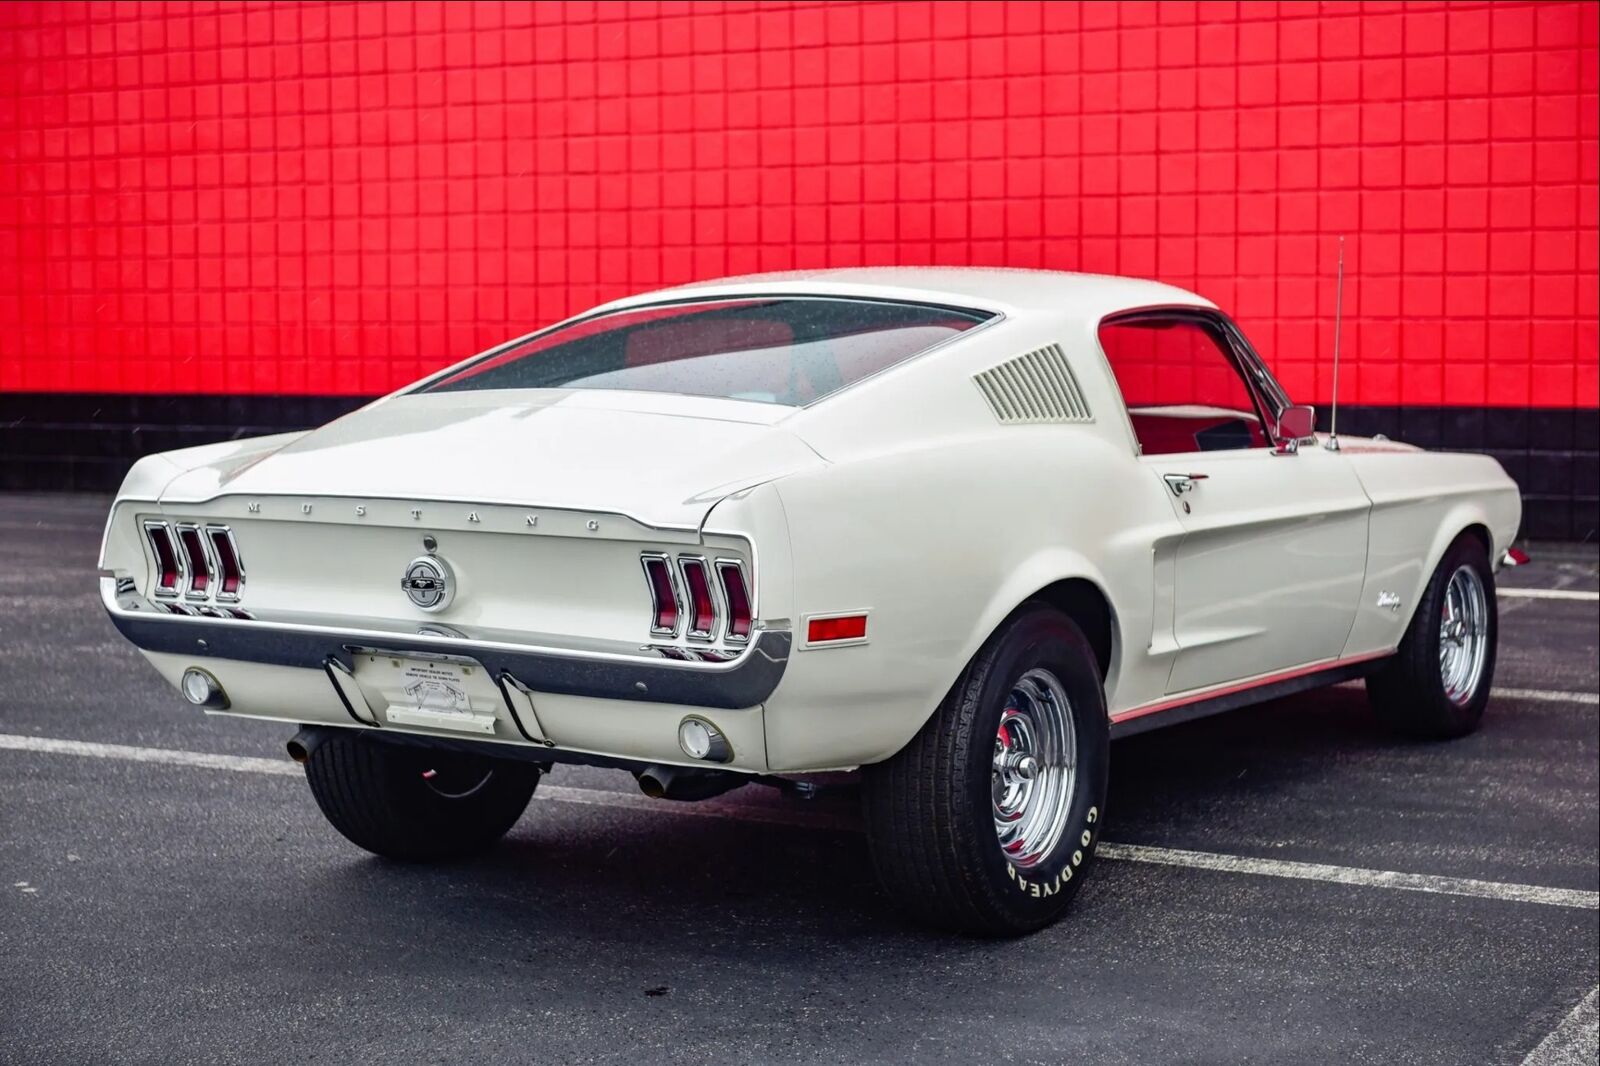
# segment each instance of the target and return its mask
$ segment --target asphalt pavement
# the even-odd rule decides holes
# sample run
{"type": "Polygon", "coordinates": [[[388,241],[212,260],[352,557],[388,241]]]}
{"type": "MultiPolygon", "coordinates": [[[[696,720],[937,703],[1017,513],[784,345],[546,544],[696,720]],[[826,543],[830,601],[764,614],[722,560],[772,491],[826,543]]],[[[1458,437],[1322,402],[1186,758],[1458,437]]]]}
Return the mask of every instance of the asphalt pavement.
{"type": "Polygon", "coordinates": [[[484,858],[431,868],[391,863],[356,850],[325,823],[283,747],[288,727],[203,716],[187,706],[113,630],[97,603],[94,562],[107,501],[90,496],[0,495],[0,864],[0,1063],[791,1062],[1592,1063],[1600,930],[1600,707],[1596,706],[1600,626],[1594,549],[1541,549],[1532,565],[1505,573],[1498,689],[1480,733],[1455,743],[1418,743],[1390,737],[1370,719],[1360,685],[1341,686],[1114,743],[1106,852],[1064,923],[1026,939],[1000,942],[948,937],[906,924],[876,887],[849,796],[803,801],[752,785],[704,806],[643,799],[625,773],[559,766],[505,844],[484,858]]]}

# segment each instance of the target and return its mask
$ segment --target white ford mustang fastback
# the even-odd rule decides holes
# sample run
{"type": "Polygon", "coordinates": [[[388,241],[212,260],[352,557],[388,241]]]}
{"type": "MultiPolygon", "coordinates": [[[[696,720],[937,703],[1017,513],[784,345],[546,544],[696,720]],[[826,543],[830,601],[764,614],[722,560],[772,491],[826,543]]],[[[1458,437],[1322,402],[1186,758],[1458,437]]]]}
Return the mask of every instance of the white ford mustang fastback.
{"type": "Polygon", "coordinates": [[[1057,919],[1084,875],[1105,822],[1109,738],[1360,676],[1379,716],[1407,733],[1444,738],[1474,729],[1488,699],[1497,643],[1494,571],[1520,523],[1519,491],[1493,459],[1314,433],[1311,408],[1294,406],[1236,326],[1203,297],[1148,281],[1042,272],[968,269],[864,269],[730,279],[620,300],[452,367],[317,430],[150,455],[130,471],[108,519],[101,594],[114,623],[191,702],[211,712],[301,724],[290,746],[331,824],[371,852],[420,861],[488,847],[516,821],[552,762],[627,768],[650,795],[696,800],[756,779],[776,782],[860,767],[866,824],[881,882],[913,914],[951,928],[1015,934],[1057,919]]]}

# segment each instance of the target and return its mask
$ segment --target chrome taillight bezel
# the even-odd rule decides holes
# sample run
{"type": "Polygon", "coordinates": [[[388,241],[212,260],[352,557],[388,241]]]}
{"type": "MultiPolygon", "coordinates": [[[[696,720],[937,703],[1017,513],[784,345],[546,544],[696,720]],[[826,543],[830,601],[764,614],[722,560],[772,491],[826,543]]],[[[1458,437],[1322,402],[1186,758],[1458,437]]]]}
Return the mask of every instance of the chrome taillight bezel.
{"type": "Polygon", "coordinates": [[[684,602],[672,558],[668,554],[660,552],[641,552],[640,560],[651,595],[651,619],[650,632],[652,636],[676,637],[685,617],[684,602]],[[666,580],[667,590],[672,598],[672,623],[669,627],[660,624],[664,606],[651,565],[659,566],[666,580]]]}
{"type": "Polygon", "coordinates": [[[216,601],[222,603],[238,603],[245,585],[245,571],[236,541],[230,526],[207,523],[204,528],[204,539],[215,563],[213,578],[215,585],[213,596],[216,601]],[[225,545],[233,564],[234,589],[230,592],[226,587],[228,578],[227,569],[219,544],[225,545]]]}
{"type": "Polygon", "coordinates": [[[228,525],[200,520],[174,520],[147,518],[139,521],[153,562],[149,596],[172,613],[196,614],[189,604],[235,604],[240,601],[245,582],[245,569],[236,538],[228,525]],[[172,582],[164,580],[169,571],[172,576],[172,582]],[[225,587],[232,579],[232,590],[225,587]]]}
{"type": "MultiPolygon", "coordinates": [[[[678,649],[693,659],[710,650],[705,645],[725,644],[733,646],[721,654],[734,659],[753,641],[759,612],[751,574],[751,564],[736,556],[650,550],[639,554],[650,597],[651,615],[649,630],[652,637],[687,641],[695,647],[678,649]],[[662,625],[663,591],[671,588],[672,626],[662,625]],[[735,602],[742,597],[743,613],[735,617],[735,602]]],[[[666,654],[671,646],[653,645],[666,654]]]]}
{"type": "Polygon", "coordinates": [[[685,636],[692,641],[710,642],[715,639],[721,614],[720,606],[710,565],[706,557],[698,555],[679,555],[677,561],[687,607],[684,619],[685,636]],[[709,623],[704,627],[699,626],[698,608],[694,598],[694,581],[690,573],[696,573],[704,584],[709,612],[709,623]]]}
{"type": "Polygon", "coordinates": [[[753,592],[744,563],[740,559],[720,557],[713,562],[717,578],[716,587],[720,593],[726,610],[723,640],[731,644],[747,644],[753,634],[755,618],[755,606],[753,592]],[[736,612],[728,578],[730,572],[737,577],[741,594],[745,602],[745,619],[746,631],[742,634],[735,632],[736,612]]]}
{"type": "Polygon", "coordinates": [[[186,588],[188,577],[185,555],[168,522],[157,520],[146,520],[141,524],[154,561],[151,593],[154,598],[165,599],[179,599],[186,588]],[[172,562],[173,582],[169,585],[163,581],[167,570],[159,537],[165,542],[166,552],[172,562]]]}
{"type": "Polygon", "coordinates": [[[209,598],[213,579],[217,571],[217,567],[208,538],[199,522],[178,522],[173,525],[174,538],[181,553],[188,573],[184,583],[183,598],[188,601],[203,602],[209,598]],[[192,535],[194,544],[199,552],[198,560],[190,549],[186,535],[192,535]]]}

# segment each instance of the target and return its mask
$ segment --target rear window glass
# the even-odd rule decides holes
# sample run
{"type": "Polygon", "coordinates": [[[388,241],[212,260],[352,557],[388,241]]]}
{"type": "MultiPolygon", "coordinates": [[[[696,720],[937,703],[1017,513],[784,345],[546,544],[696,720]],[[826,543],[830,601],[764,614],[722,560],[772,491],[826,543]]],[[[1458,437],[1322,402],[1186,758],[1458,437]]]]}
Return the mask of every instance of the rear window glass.
{"type": "Polygon", "coordinates": [[[763,298],[696,302],[621,311],[575,322],[474,362],[420,390],[428,393],[482,389],[612,389],[701,395],[801,406],[930,348],[993,317],[991,313],[921,304],[831,298],[763,298]]]}

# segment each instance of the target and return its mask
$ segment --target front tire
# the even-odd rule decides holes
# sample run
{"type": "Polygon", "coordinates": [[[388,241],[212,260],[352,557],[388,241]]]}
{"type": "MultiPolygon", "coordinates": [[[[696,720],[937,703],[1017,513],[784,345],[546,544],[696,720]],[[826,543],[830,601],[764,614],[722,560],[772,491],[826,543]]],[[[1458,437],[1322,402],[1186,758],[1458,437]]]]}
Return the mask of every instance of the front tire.
{"type": "Polygon", "coordinates": [[[1369,698],[1378,717],[1399,733],[1425,739],[1448,739],[1467,735],[1478,728],[1490,695],[1496,659],[1498,623],[1494,577],[1485,548],[1475,536],[1463,535],[1450,545],[1430,579],[1396,655],[1367,682],[1369,698]]]}
{"type": "Polygon", "coordinates": [[[874,865],[885,891],[916,918],[943,928],[986,935],[1020,935],[1059,920],[1090,866],[1104,816],[1109,757],[1109,728],[1101,679],[1093,648],[1073,620],[1044,605],[1027,605],[978,652],[929,721],[905,748],[885,762],[864,768],[864,809],[874,865]]]}
{"type": "Polygon", "coordinates": [[[309,751],[304,767],[311,791],[327,820],[351,842],[378,855],[406,861],[433,861],[461,857],[483,851],[499,840],[516,822],[529,803],[541,772],[528,764],[387,743],[367,733],[338,728],[309,751]]]}

